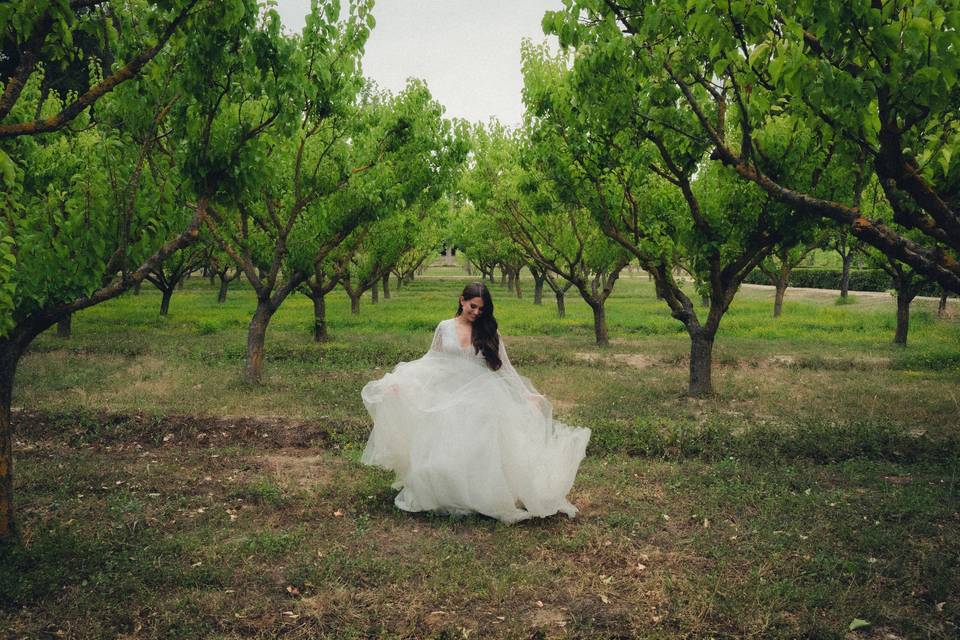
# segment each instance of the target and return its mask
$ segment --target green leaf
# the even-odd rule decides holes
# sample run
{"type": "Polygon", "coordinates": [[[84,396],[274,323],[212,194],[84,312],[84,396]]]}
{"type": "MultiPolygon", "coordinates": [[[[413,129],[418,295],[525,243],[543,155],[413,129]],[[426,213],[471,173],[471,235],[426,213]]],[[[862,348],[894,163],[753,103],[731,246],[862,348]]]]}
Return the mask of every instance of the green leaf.
{"type": "Polygon", "coordinates": [[[872,624],[870,622],[859,618],[855,618],[848,626],[848,630],[853,631],[864,628],[868,627],[872,624]]]}
{"type": "Polygon", "coordinates": [[[714,62],[713,68],[714,72],[717,76],[722,76],[725,72],[729,64],[729,60],[725,58],[721,58],[714,62]]]}
{"type": "Polygon", "coordinates": [[[749,58],[749,64],[752,68],[759,60],[763,59],[770,53],[771,47],[769,43],[762,43],[751,52],[749,58]]]}
{"type": "Polygon", "coordinates": [[[768,68],[770,76],[774,83],[778,82],[781,76],[784,66],[787,57],[783,54],[780,54],[772,59],[769,64],[768,68]]]}
{"type": "Polygon", "coordinates": [[[0,149],[0,175],[2,178],[4,185],[8,188],[12,188],[15,181],[15,165],[11,159],[4,150],[0,149]]]}
{"type": "Polygon", "coordinates": [[[945,176],[949,173],[949,168],[952,155],[952,151],[949,147],[945,147],[942,151],[939,160],[939,162],[945,176]]]}

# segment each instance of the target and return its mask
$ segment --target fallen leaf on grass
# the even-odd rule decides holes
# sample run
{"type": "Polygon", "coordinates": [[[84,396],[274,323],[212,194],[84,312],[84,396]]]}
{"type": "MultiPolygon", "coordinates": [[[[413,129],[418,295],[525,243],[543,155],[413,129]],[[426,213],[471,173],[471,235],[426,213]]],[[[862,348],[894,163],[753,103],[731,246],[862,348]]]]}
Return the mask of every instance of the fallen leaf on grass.
{"type": "Polygon", "coordinates": [[[336,517],[342,517],[346,514],[345,513],[342,509],[337,509],[337,510],[333,512],[333,516],[336,517]]]}
{"type": "Polygon", "coordinates": [[[849,631],[853,631],[864,628],[869,627],[871,622],[862,619],[854,618],[848,627],[849,631]]]}

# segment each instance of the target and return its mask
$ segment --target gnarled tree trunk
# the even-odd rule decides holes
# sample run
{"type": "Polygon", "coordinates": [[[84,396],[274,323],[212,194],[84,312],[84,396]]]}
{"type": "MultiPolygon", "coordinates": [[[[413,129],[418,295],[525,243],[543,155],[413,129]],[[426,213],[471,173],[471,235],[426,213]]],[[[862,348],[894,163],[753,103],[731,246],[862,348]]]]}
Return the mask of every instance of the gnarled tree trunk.
{"type": "Polygon", "coordinates": [[[220,280],[220,284],[217,301],[219,304],[225,303],[227,297],[228,287],[230,280],[226,279],[225,274],[218,274],[220,280]]]}
{"type": "Polygon", "coordinates": [[[11,405],[13,385],[16,367],[20,356],[20,351],[18,347],[6,340],[0,340],[0,541],[13,538],[16,534],[13,498],[13,473],[11,405]]]}
{"type": "Polygon", "coordinates": [[[853,256],[852,250],[843,256],[842,273],[840,288],[840,297],[844,299],[848,297],[849,287],[850,272],[853,256]]]}
{"type": "Polygon", "coordinates": [[[382,283],[383,295],[384,299],[390,299],[391,295],[390,288],[390,273],[385,273],[382,277],[382,283]]]}
{"type": "Polygon", "coordinates": [[[160,309],[160,315],[165,317],[168,313],[170,301],[174,291],[174,288],[170,287],[172,288],[162,290],[162,297],[160,309]]]}
{"type": "Polygon", "coordinates": [[[379,283],[375,279],[371,287],[371,304],[378,304],[379,300],[379,283]]]}
{"type": "Polygon", "coordinates": [[[780,317],[782,313],[782,310],[785,293],[787,289],[787,277],[782,277],[777,282],[775,286],[775,300],[773,312],[773,317],[780,317]]]}
{"type": "Polygon", "coordinates": [[[898,287],[898,291],[896,296],[897,304],[897,310],[896,329],[893,343],[906,346],[908,334],[910,306],[914,297],[908,286],[904,287],[898,287]]]}
{"type": "Polygon", "coordinates": [[[595,335],[597,345],[602,346],[609,346],[608,334],[606,321],[604,303],[600,303],[590,305],[593,311],[595,335]]]}
{"type": "Polygon", "coordinates": [[[58,337],[67,339],[72,337],[72,314],[66,314],[57,324],[57,333],[58,337]]]}
{"type": "Polygon", "coordinates": [[[701,329],[690,330],[691,344],[689,374],[689,395],[697,397],[713,394],[712,381],[712,351],[714,343],[714,335],[701,329]]]}
{"type": "Polygon", "coordinates": [[[252,384],[260,382],[262,375],[265,336],[270,321],[275,310],[269,300],[260,300],[248,328],[248,337],[247,354],[244,377],[245,382],[252,384]]]}
{"type": "Polygon", "coordinates": [[[534,280],[534,299],[533,301],[535,305],[541,305],[542,301],[543,289],[546,277],[542,271],[531,268],[530,270],[534,280]]]}
{"type": "Polygon", "coordinates": [[[328,336],[326,317],[325,295],[321,293],[315,295],[311,295],[314,311],[314,342],[320,342],[326,340],[328,336]]]}

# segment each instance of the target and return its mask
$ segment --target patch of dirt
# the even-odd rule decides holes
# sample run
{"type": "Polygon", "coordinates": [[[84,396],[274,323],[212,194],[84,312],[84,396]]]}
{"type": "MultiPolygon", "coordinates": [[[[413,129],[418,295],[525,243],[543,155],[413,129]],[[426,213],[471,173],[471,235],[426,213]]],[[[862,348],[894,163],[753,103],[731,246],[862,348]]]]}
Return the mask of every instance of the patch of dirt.
{"type": "Polygon", "coordinates": [[[617,363],[627,365],[639,369],[647,368],[655,365],[659,363],[658,359],[643,354],[631,353],[609,353],[609,354],[593,352],[577,352],[573,354],[576,359],[592,363],[596,362],[603,363],[607,363],[612,360],[617,363]]]}
{"type": "Polygon", "coordinates": [[[316,447],[329,448],[346,433],[355,434],[368,431],[369,427],[365,421],[358,419],[339,419],[305,420],[276,416],[244,417],[236,416],[158,415],[97,412],[47,412],[21,410],[12,411],[14,434],[23,439],[47,439],[65,441],[72,445],[91,445],[94,449],[110,445],[134,443],[146,446],[180,447],[188,443],[193,447],[203,448],[231,444],[253,444],[266,449],[290,448],[301,449],[316,447]]]}
{"type": "Polygon", "coordinates": [[[892,359],[885,357],[875,357],[865,356],[851,357],[829,356],[802,356],[783,354],[763,358],[749,359],[737,359],[734,365],[740,368],[766,369],[779,368],[794,368],[834,370],[839,371],[877,369],[889,368],[892,359]]]}
{"type": "Polygon", "coordinates": [[[541,629],[548,633],[545,637],[550,637],[563,635],[563,630],[569,622],[569,614],[565,610],[549,605],[545,605],[541,607],[536,607],[530,610],[525,617],[526,621],[525,626],[530,629],[541,629]]]}
{"type": "Polygon", "coordinates": [[[303,487],[326,481],[335,476],[341,461],[329,456],[306,456],[296,455],[294,451],[261,456],[255,458],[264,468],[270,471],[281,484],[291,484],[303,487]]]}

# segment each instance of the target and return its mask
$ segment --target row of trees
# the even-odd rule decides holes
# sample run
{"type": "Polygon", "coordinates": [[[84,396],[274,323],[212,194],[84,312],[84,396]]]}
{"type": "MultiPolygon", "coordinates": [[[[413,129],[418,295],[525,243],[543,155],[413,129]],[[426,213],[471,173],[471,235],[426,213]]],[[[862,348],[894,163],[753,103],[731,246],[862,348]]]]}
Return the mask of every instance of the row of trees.
{"type": "Polygon", "coordinates": [[[257,308],[250,321],[245,378],[252,383],[260,379],[266,333],[271,317],[292,292],[303,289],[320,298],[331,276],[362,292],[385,265],[371,263],[368,256],[390,254],[390,268],[399,268],[447,192],[467,151],[461,126],[446,120],[424,84],[413,80],[398,96],[380,91],[361,76],[362,50],[373,24],[371,0],[313,2],[301,35],[283,34],[279,16],[250,0],[101,1],[74,0],[57,3],[13,2],[0,9],[8,73],[0,101],[0,167],[4,228],[0,235],[0,539],[14,535],[10,404],[17,362],[36,335],[85,308],[117,296],[148,279],[168,294],[204,251],[223,278],[239,270],[257,293],[257,308]],[[84,62],[90,82],[60,92],[48,78],[55,71],[84,62]]]}
{"type": "Polygon", "coordinates": [[[847,233],[839,249],[848,261],[851,238],[873,248],[879,266],[887,269],[897,284],[899,312],[904,321],[919,280],[934,280],[947,291],[960,292],[960,231],[957,148],[960,144],[956,74],[960,57],[960,11],[955,3],[896,2],[804,3],[788,8],[772,0],[748,3],[624,0],[571,0],[544,17],[544,30],[560,37],[561,54],[527,44],[523,53],[525,123],[521,130],[509,133],[493,124],[480,138],[469,194],[472,202],[524,259],[571,282],[595,311],[598,343],[605,342],[601,307],[627,257],[634,259],[654,278],[658,294],[691,338],[689,393],[710,394],[712,346],[720,323],[744,278],[758,266],[783,276],[803,251],[826,233],[847,233]],[[678,272],[693,276],[701,305],[684,291],[678,272]]]}
{"type": "Polygon", "coordinates": [[[499,264],[518,293],[520,268],[532,265],[537,299],[546,283],[560,302],[573,287],[593,310],[598,344],[607,342],[603,307],[625,265],[634,260],[654,279],[658,295],[691,336],[690,394],[710,394],[712,346],[720,323],[743,279],[758,266],[781,269],[830,226],[879,251],[905,303],[918,278],[933,279],[947,291],[960,292],[960,125],[957,120],[960,23],[958,0],[937,3],[915,0],[780,3],[696,0],[564,0],[563,9],[544,15],[544,30],[560,37],[561,55],[527,44],[523,53],[525,125],[516,132],[492,124],[469,136],[463,125],[447,121],[424,85],[413,80],[399,96],[380,92],[360,72],[364,44],[373,26],[372,0],[314,0],[302,34],[284,35],[278,15],[250,0],[65,0],[55,3],[16,0],[0,8],[5,83],[0,99],[0,168],[4,230],[0,236],[0,538],[13,534],[10,402],[17,362],[34,337],[78,311],[121,294],[146,279],[166,290],[191,263],[198,239],[205,237],[216,274],[242,272],[258,298],[248,331],[245,379],[259,381],[269,320],[294,291],[313,297],[322,338],[324,297],[339,282],[353,299],[422,262],[445,224],[440,214],[454,210],[451,231],[486,278],[499,264]],[[676,274],[692,275],[699,296],[690,297],[676,274]],[[460,178],[471,136],[474,155],[460,178]]]}

